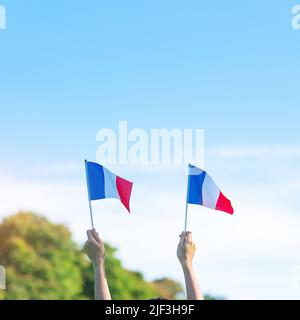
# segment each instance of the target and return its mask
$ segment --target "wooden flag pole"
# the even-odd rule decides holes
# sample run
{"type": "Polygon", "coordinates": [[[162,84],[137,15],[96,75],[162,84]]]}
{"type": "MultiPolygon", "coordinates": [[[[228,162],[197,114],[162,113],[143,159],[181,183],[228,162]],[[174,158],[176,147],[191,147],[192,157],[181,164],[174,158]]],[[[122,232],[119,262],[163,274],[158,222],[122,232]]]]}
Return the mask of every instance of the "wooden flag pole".
{"type": "Polygon", "coordinates": [[[85,170],[86,176],[87,188],[89,204],[90,216],[92,229],[94,229],[94,224],[92,208],[90,193],[89,180],[87,162],[87,160],[85,160],[85,170]]]}

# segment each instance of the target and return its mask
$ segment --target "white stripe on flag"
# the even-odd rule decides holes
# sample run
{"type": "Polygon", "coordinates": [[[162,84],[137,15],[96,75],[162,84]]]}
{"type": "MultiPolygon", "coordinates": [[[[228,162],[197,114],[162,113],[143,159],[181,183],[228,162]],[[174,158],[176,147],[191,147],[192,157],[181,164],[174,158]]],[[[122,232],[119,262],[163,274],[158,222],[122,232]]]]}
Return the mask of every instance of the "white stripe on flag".
{"type": "Polygon", "coordinates": [[[203,185],[202,189],[203,203],[204,206],[213,209],[215,209],[220,194],[220,190],[209,175],[207,174],[206,174],[203,185]]]}
{"type": "Polygon", "coordinates": [[[105,168],[103,166],[105,185],[105,197],[108,198],[113,198],[120,199],[119,196],[116,184],[116,175],[115,175],[111,172],[105,168]]]}

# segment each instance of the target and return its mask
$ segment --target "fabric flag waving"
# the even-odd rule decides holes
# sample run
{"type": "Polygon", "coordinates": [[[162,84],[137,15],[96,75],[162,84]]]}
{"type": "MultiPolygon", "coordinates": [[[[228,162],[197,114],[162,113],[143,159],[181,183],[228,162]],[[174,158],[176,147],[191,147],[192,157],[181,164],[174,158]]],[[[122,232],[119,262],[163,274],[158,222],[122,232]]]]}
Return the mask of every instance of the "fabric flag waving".
{"type": "Polygon", "coordinates": [[[90,201],[103,199],[108,198],[114,198],[119,199],[129,212],[130,214],[130,200],[133,184],[133,183],[122,178],[114,174],[107,169],[101,165],[93,162],[86,161],[86,170],[89,195],[89,199],[90,201]]]}
{"type": "Polygon", "coordinates": [[[192,204],[201,205],[212,209],[226,212],[232,215],[234,211],[230,201],[223,194],[217,186],[211,177],[204,171],[194,166],[189,165],[188,193],[187,199],[187,203],[192,204]]]}

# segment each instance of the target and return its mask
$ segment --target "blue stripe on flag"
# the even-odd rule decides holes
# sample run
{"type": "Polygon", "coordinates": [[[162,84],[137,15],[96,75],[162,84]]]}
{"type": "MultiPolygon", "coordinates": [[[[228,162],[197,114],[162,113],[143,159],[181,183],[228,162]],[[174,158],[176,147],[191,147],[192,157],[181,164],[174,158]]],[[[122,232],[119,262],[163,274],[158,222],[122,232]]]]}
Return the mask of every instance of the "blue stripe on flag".
{"type": "MultiPolygon", "coordinates": [[[[188,183],[189,183],[188,189],[188,193],[187,202],[190,204],[203,205],[203,199],[202,192],[203,184],[205,179],[206,173],[206,172],[201,170],[200,169],[199,174],[189,174],[189,179],[188,183]]],[[[191,167],[189,168],[197,168],[195,167],[189,166],[191,167]]]]}
{"type": "Polygon", "coordinates": [[[105,197],[105,182],[103,168],[102,166],[96,163],[90,162],[87,163],[87,168],[88,180],[89,186],[90,200],[95,200],[104,199],[105,197]]]}

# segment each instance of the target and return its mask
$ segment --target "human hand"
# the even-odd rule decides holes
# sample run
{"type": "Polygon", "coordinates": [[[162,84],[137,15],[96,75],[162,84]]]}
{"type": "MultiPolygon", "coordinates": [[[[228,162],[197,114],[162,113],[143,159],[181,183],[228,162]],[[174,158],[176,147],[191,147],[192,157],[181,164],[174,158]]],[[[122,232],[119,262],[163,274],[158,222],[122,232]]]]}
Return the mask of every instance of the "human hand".
{"type": "Polygon", "coordinates": [[[102,262],[105,260],[105,247],[96,230],[94,229],[92,230],[88,230],[87,233],[88,240],[85,244],[84,249],[88,256],[91,261],[95,264],[102,262]]]}
{"type": "Polygon", "coordinates": [[[177,255],[180,262],[183,267],[191,267],[195,253],[196,249],[196,245],[193,243],[192,238],[192,233],[190,232],[182,232],[180,236],[180,241],[178,245],[177,251],[177,255]]]}

